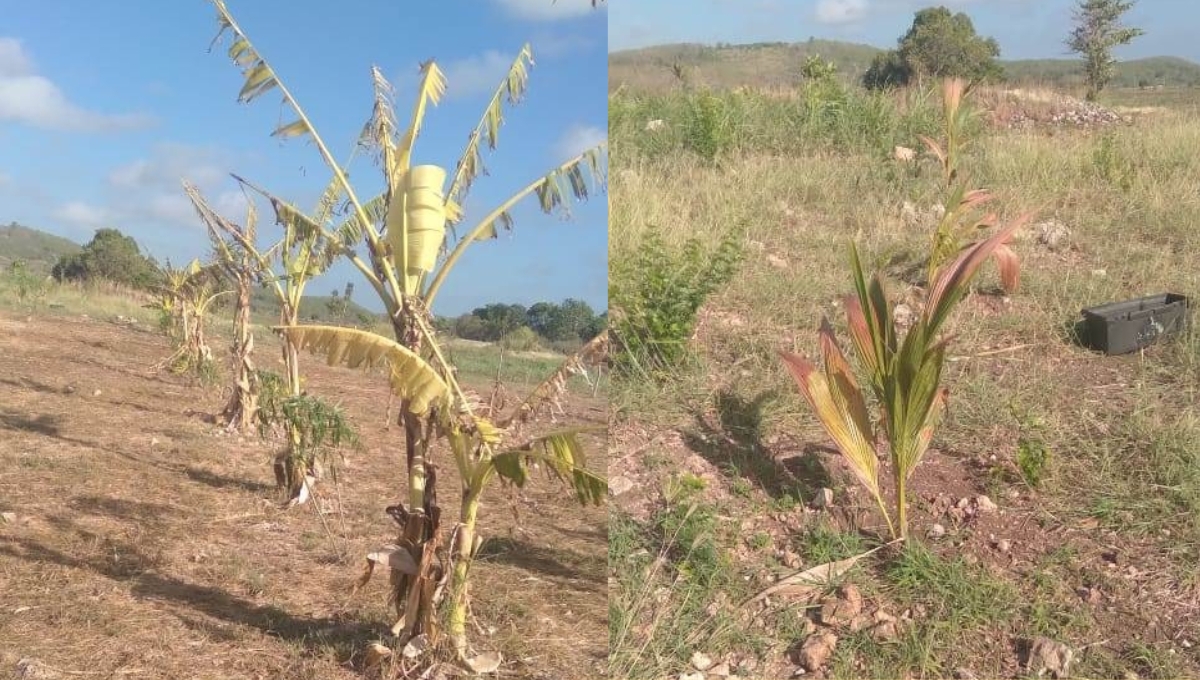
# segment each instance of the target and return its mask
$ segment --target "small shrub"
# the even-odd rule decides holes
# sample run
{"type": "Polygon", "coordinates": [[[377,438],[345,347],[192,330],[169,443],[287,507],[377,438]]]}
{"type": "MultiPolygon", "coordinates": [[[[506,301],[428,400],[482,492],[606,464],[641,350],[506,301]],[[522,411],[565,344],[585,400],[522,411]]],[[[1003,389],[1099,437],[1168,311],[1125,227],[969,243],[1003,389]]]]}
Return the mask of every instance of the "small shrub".
{"type": "Polygon", "coordinates": [[[686,111],[684,142],[686,148],[694,152],[707,161],[712,162],[729,151],[733,144],[734,138],[733,128],[735,119],[729,97],[706,91],[688,96],[688,107],[686,111]]]}
{"type": "Polygon", "coordinates": [[[1110,133],[1102,136],[1093,152],[1092,159],[1093,167],[1097,175],[1112,186],[1120,188],[1124,193],[1131,190],[1136,172],[1136,166],[1127,153],[1118,146],[1115,136],[1110,133]]]}
{"type": "Polygon", "coordinates": [[[17,259],[11,262],[8,268],[8,275],[15,284],[19,301],[23,304],[41,304],[48,292],[47,277],[41,277],[29,271],[27,264],[24,260],[17,259]]]}
{"type": "Polygon", "coordinates": [[[507,351],[534,351],[540,348],[540,339],[536,332],[529,328],[523,326],[510,331],[502,336],[499,341],[500,347],[507,351]]]}
{"type": "Polygon", "coordinates": [[[689,239],[679,250],[668,249],[656,232],[650,231],[636,252],[615,260],[610,278],[610,298],[615,311],[611,328],[615,348],[614,363],[623,370],[639,367],[644,372],[677,366],[686,354],[686,345],[694,330],[698,311],[709,296],[731,280],[743,255],[740,231],[730,231],[715,249],[706,248],[698,238],[689,239]]]}
{"type": "Polygon", "coordinates": [[[1022,437],[1019,441],[1017,455],[1017,465],[1022,478],[1030,487],[1038,488],[1046,476],[1051,459],[1051,454],[1044,444],[1040,440],[1022,437]]]}

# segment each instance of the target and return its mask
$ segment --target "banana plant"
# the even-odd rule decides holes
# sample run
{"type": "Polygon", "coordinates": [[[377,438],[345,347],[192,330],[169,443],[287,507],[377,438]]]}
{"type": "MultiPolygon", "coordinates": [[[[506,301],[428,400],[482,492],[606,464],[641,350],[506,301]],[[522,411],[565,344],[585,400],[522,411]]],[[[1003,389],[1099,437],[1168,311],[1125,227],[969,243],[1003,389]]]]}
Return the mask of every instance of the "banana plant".
{"type": "Polygon", "coordinates": [[[175,373],[193,371],[197,377],[207,378],[212,367],[212,353],[205,336],[205,324],[210,307],[220,298],[232,291],[216,289],[219,278],[219,269],[212,264],[202,265],[198,259],[193,259],[187,266],[177,269],[167,266],[163,270],[163,283],[156,288],[159,298],[158,307],[170,325],[168,334],[177,344],[175,352],[158,364],[158,368],[168,367],[175,373]]]}
{"type": "MultiPolygon", "coordinates": [[[[451,437],[448,418],[461,412],[467,430],[479,433],[480,422],[431,330],[430,309],[447,277],[470,245],[497,237],[501,229],[512,229],[511,207],[534,195],[544,213],[567,209],[570,199],[587,199],[592,185],[603,181],[606,143],[595,146],[524,186],[456,235],[465,215],[461,207],[474,180],[484,173],[483,147],[496,148],[506,102],[513,105],[523,97],[533,59],[528,44],[520,50],[471,133],[452,174],[439,165],[413,165],[413,152],[428,110],[438,104],[446,88],[445,76],[434,61],[422,63],[418,90],[409,125],[402,133],[394,112],[392,87],[377,67],[373,70],[374,108],[360,140],[378,152],[384,189],[364,202],[348,180],[348,171],[336,161],[302,107],[230,14],[223,0],[212,0],[217,12],[220,35],[232,33],[228,55],[243,72],[244,84],[237,98],[246,103],[275,90],[296,118],[277,127],[271,135],[282,138],[305,137],[315,146],[349,205],[349,217],[337,223],[324,216],[307,216],[293,205],[261,189],[243,183],[269,199],[280,221],[320,233],[360,272],[382,301],[393,326],[394,342],[368,333],[372,341],[353,334],[354,330],[288,326],[278,329],[289,340],[332,349],[328,359],[335,363],[358,354],[339,354],[351,340],[368,344],[390,343],[388,356],[407,358],[392,362],[392,386],[400,399],[408,478],[408,507],[394,505],[392,515],[402,522],[401,538],[414,560],[413,573],[393,578],[394,597],[409,623],[402,629],[406,637],[428,630],[433,584],[450,572],[435,565],[432,557],[440,544],[435,469],[429,463],[430,447],[435,436],[451,437]],[[446,401],[420,402],[396,386],[423,380],[431,369],[448,389],[446,401]],[[357,245],[365,246],[365,255],[358,254],[357,245]]],[[[477,434],[479,455],[494,456],[493,442],[477,434]]],[[[454,644],[462,655],[466,650],[464,630],[454,644]]],[[[453,559],[465,559],[460,546],[453,559]]],[[[460,517],[459,532],[468,523],[460,517]]]]}
{"type": "MultiPolygon", "coordinates": [[[[221,262],[237,261],[235,281],[244,275],[271,292],[280,307],[280,325],[298,325],[301,299],[310,280],[326,271],[336,258],[337,249],[320,230],[311,228],[308,222],[278,219],[283,231],[279,239],[264,250],[257,245],[257,231],[251,224],[257,220],[253,201],[248,200],[247,226],[241,227],[222,217],[210,206],[196,187],[185,180],[182,187],[208,230],[221,262]]],[[[274,465],[277,485],[289,505],[301,504],[309,497],[304,488],[307,480],[315,480],[315,458],[307,453],[312,447],[301,447],[301,426],[286,420],[282,423],[288,447],[278,453],[274,465]]],[[[281,347],[285,367],[288,398],[300,398],[303,391],[298,348],[285,337],[281,347]]],[[[330,214],[339,198],[338,186],[334,182],[324,191],[316,209],[316,216],[330,214]]],[[[242,360],[238,365],[249,372],[235,379],[240,383],[257,381],[257,373],[242,360]]],[[[245,314],[249,317],[249,290],[247,286],[245,314]]]]}
{"type": "Polygon", "coordinates": [[[1019,277],[1019,260],[1004,246],[1031,216],[1027,214],[1017,218],[989,237],[964,247],[952,262],[937,271],[921,314],[902,338],[896,327],[894,312],[877,271],[867,282],[856,246],[852,242],[850,262],[856,293],[845,299],[848,327],[860,364],[866,372],[866,384],[883,413],[877,429],[872,421],[864,393],[836,339],[828,320],[823,319],[819,332],[822,367],[795,353],[782,352],[782,360],[860,484],[868,490],[883,516],[893,539],[908,537],[907,483],[929,446],[944,411],[949,390],[940,385],[949,338],[941,333],[957,303],[962,299],[982,264],[991,257],[997,260],[1002,278],[1015,287],[1019,277]],[[895,496],[894,515],[887,510],[881,485],[877,441],[886,439],[895,496]]]}
{"type": "Polygon", "coordinates": [[[241,243],[255,243],[257,216],[253,202],[248,202],[247,215],[244,225],[238,225],[220,216],[206,203],[196,187],[183,180],[184,189],[205,226],[214,249],[214,262],[234,285],[236,295],[231,353],[234,361],[231,395],[222,412],[227,429],[248,432],[257,423],[259,387],[258,374],[252,359],[254,340],[251,324],[251,290],[253,285],[262,281],[263,274],[255,258],[241,243]]]}
{"type": "Polygon", "coordinates": [[[400,617],[391,632],[404,639],[431,629],[431,616],[448,578],[450,582],[450,604],[446,631],[461,659],[467,660],[466,628],[470,569],[481,543],[476,528],[481,497],[494,479],[524,487],[534,467],[542,466],[550,476],[572,487],[580,504],[601,504],[608,489],[604,479],[588,468],[586,454],[579,437],[595,428],[569,428],[527,437],[524,428],[536,419],[539,409],[556,404],[567,389],[568,379],[607,358],[608,338],[603,333],[587,343],[529,393],[507,416],[487,418],[473,411],[454,385],[412,352],[396,342],[365,331],[341,327],[304,325],[277,329],[302,347],[325,355],[329,365],[344,364],[350,368],[369,367],[385,361],[389,364],[393,393],[420,413],[431,413],[438,433],[447,439],[462,485],[460,519],[451,542],[450,563],[433,564],[441,545],[438,534],[422,542],[412,526],[439,522],[440,510],[435,504],[428,515],[395,505],[388,511],[399,520],[402,532],[397,542],[370,556],[359,588],[367,582],[376,563],[392,567],[392,597],[400,617]]]}

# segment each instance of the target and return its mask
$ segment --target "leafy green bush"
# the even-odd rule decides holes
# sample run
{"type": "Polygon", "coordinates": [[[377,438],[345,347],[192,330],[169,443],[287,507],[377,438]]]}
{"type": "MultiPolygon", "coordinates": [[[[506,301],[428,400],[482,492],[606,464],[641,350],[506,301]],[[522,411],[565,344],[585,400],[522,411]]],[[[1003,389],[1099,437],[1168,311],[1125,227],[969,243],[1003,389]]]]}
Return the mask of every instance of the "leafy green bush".
{"type": "Polygon", "coordinates": [[[610,275],[610,299],[614,312],[610,328],[614,344],[614,361],[621,371],[637,367],[644,372],[674,367],[686,356],[686,344],[694,330],[698,311],[710,295],[731,280],[743,255],[741,232],[735,230],[727,234],[715,248],[706,248],[699,238],[691,238],[680,248],[673,250],[666,246],[653,229],[646,236],[637,252],[613,260],[610,275]]]}
{"type": "Polygon", "coordinates": [[[505,350],[510,351],[533,351],[539,349],[540,345],[540,339],[537,333],[528,327],[522,326],[506,333],[499,341],[500,346],[505,350]]]}
{"type": "Polygon", "coordinates": [[[735,139],[734,125],[737,118],[734,114],[735,100],[730,96],[717,94],[706,90],[688,96],[684,131],[685,147],[711,163],[732,148],[735,139]]]}

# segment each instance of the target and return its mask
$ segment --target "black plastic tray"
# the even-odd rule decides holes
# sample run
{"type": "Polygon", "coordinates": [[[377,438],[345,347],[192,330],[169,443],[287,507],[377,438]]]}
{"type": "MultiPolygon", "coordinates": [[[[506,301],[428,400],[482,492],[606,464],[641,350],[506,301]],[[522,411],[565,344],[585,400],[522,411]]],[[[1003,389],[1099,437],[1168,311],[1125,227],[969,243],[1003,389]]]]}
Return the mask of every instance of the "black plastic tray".
{"type": "Polygon", "coordinates": [[[1190,300],[1185,296],[1173,293],[1154,295],[1082,309],[1084,319],[1080,329],[1080,340],[1086,346],[1109,355],[1123,354],[1139,350],[1186,329],[1190,322],[1190,300]]]}

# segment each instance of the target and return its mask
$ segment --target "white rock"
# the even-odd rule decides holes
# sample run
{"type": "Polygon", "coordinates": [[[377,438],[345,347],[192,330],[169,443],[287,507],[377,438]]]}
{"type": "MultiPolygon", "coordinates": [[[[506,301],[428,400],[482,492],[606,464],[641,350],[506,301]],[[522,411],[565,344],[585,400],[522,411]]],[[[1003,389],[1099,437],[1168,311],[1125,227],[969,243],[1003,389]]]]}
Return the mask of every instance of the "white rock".
{"type": "Polygon", "coordinates": [[[710,656],[699,651],[695,651],[690,660],[693,667],[701,671],[706,671],[714,666],[714,661],[710,656]]]}

